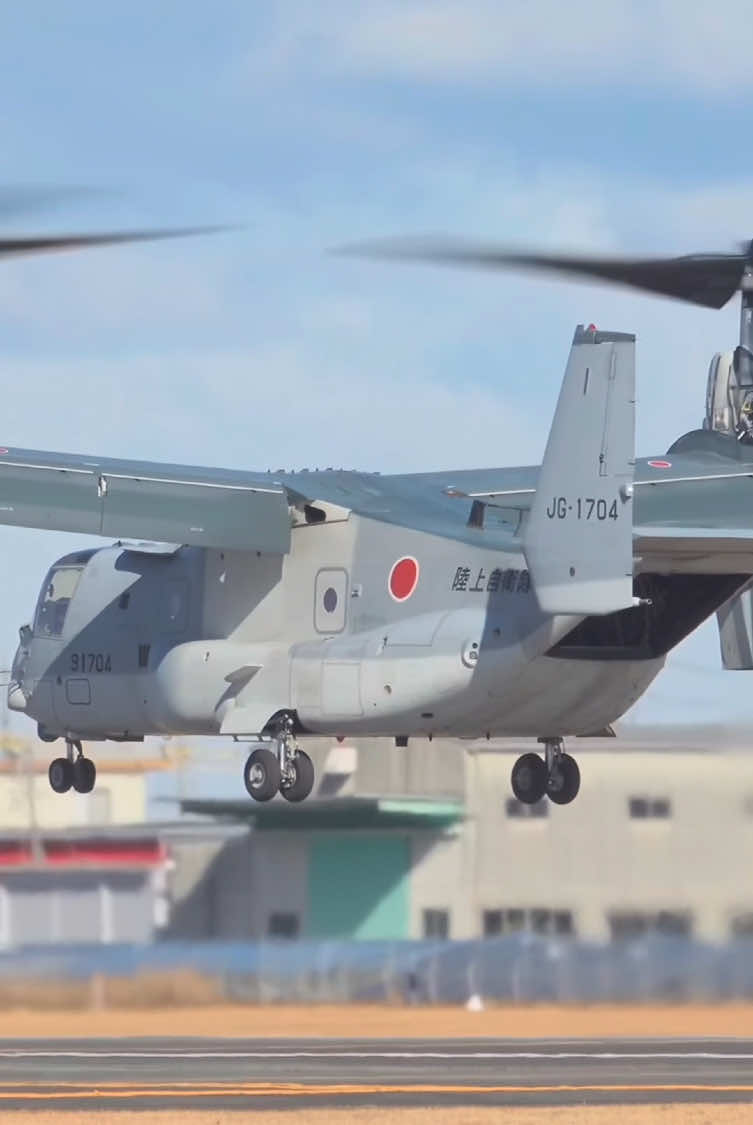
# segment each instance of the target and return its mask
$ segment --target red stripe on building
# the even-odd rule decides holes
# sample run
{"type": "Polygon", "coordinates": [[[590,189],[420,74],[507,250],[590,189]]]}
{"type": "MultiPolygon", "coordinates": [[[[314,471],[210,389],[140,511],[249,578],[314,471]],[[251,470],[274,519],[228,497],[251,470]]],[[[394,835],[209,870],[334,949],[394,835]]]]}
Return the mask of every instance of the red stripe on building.
{"type": "MultiPolygon", "coordinates": [[[[158,840],[112,841],[101,840],[39,840],[38,862],[43,865],[57,868],[89,866],[106,867],[153,867],[162,864],[167,858],[167,848],[158,840]]],[[[16,867],[35,863],[34,850],[29,842],[0,841],[0,868],[16,867]]]]}

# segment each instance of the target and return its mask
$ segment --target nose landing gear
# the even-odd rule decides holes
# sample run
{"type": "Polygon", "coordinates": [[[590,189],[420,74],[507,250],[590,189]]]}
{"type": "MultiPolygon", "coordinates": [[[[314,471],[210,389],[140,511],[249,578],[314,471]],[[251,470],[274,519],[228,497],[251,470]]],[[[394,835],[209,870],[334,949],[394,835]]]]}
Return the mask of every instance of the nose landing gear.
{"type": "Polygon", "coordinates": [[[547,795],[555,803],[564,805],[574,800],[580,788],[580,772],[575,758],[564,752],[564,739],[547,737],[539,740],[544,743],[545,759],[532,752],[522,755],[514,764],[511,777],[512,790],[517,799],[526,804],[534,804],[547,795]]]}
{"type": "Polygon", "coordinates": [[[315,772],[311,758],[297,746],[293,733],[293,721],[288,715],[278,727],[269,745],[261,745],[254,749],[249,756],[244,767],[244,782],[249,795],[255,800],[261,802],[270,801],[278,791],[289,803],[299,803],[309,796],[314,786],[315,772]]]}
{"type": "Polygon", "coordinates": [[[78,793],[88,793],[93,790],[96,779],[96,768],[94,762],[84,756],[81,742],[77,740],[66,739],[66,758],[58,757],[51,762],[48,771],[49,784],[55,793],[65,793],[72,788],[78,793]]]}

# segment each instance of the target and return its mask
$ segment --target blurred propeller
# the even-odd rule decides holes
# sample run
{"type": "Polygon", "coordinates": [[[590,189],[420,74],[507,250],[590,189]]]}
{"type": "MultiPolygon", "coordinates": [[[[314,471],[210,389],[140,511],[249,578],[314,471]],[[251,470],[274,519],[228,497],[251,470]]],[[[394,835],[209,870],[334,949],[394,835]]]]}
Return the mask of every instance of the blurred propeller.
{"type": "Polygon", "coordinates": [[[721,309],[740,288],[747,268],[753,264],[753,243],[746,244],[742,252],[722,254],[697,254],[673,258],[610,258],[532,253],[489,244],[441,238],[371,240],[338,248],[335,252],[343,255],[388,260],[489,269],[520,269],[560,273],[577,277],[597,279],[620,284],[644,291],[672,297],[709,308],[721,309]]]}
{"type": "MultiPolygon", "coordinates": [[[[150,241],[213,233],[228,229],[224,226],[202,226],[182,228],[163,228],[129,231],[110,231],[90,233],[17,235],[0,236],[0,257],[71,250],[124,243],[150,241]]],[[[105,194],[101,190],[73,185],[53,188],[30,185],[0,185],[0,220],[13,217],[19,214],[50,208],[62,202],[105,194]]]]}
{"type": "Polygon", "coordinates": [[[77,234],[54,236],[13,236],[4,238],[0,237],[0,257],[68,250],[124,243],[151,241],[192,236],[219,232],[229,228],[221,226],[205,226],[188,228],[167,228],[137,231],[104,232],[95,234],[77,234]]]}

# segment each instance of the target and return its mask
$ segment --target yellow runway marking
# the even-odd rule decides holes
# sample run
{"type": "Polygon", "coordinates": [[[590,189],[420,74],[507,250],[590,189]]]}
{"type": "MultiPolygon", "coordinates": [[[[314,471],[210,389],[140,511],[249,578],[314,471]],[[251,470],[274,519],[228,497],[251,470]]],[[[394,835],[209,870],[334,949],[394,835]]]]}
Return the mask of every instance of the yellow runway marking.
{"type": "Polygon", "coordinates": [[[94,1087],[66,1083],[53,1090],[42,1086],[35,1090],[19,1089],[9,1082],[0,1087],[0,1099],[47,1101],[81,1099],[125,1099],[151,1097],[170,1099],[189,1096],[200,1098],[220,1096],[237,1097],[306,1097],[383,1095],[398,1094],[427,1094],[448,1095],[594,1093],[717,1093],[753,1094],[753,1084],[595,1084],[517,1085],[367,1084],[342,1084],[310,1085],[295,1083],[255,1083],[234,1084],[184,1084],[129,1086],[118,1084],[100,1084],[94,1087]]]}

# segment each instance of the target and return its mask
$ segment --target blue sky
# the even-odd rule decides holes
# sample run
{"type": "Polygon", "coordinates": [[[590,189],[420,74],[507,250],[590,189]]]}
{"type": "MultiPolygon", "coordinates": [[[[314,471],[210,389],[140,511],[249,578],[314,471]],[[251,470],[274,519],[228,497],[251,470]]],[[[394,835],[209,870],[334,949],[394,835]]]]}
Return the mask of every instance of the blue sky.
{"type": "MultiPolygon", "coordinates": [[[[670,0],[625,3],[411,0],[196,4],[135,0],[127,6],[38,0],[3,13],[1,184],[86,185],[94,191],[36,214],[7,215],[8,231],[226,221],[242,228],[215,238],[7,262],[0,268],[0,360],[5,381],[1,443],[253,468],[332,464],[391,471],[531,462],[541,457],[574,324],[583,321],[638,333],[638,452],[659,453],[677,436],[700,422],[709,356],[736,341],[737,309],[714,313],[605,288],[345,261],[325,252],[340,242],[383,234],[446,232],[552,247],[652,253],[724,248],[753,234],[753,156],[747,143],[753,76],[753,21],[741,0],[717,9],[670,0]]],[[[639,721],[753,720],[742,676],[721,673],[713,622],[688,642],[630,717],[639,721]]],[[[81,537],[0,529],[5,581],[0,601],[0,645],[11,658],[18,624],[28,618],[46,565],[81,537]]]]}

